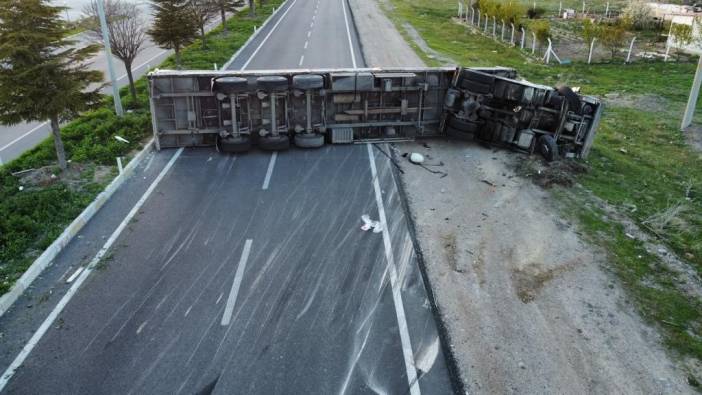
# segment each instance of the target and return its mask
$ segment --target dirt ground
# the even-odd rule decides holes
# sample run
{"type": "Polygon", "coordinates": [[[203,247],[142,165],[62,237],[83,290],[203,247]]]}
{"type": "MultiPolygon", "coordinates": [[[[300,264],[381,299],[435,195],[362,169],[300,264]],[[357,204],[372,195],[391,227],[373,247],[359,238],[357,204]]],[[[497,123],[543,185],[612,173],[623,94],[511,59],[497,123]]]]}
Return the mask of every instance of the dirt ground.
{"type": "MultiPolygon", "coordinates": [[[[531,180],[518,176],[525,156],[508,151],[491,149],[465,142],[435,140],[396,144],[395,150],[402,171],[401,178],[425,262],[427,274],[462,378],[469,393],[688,393],[691,387],[661,346],[657,332],[643,322],[628,303],[613,274],[606,272],[606,257],[598,248],[584,243],[571,224],[559,218],[548,192],[531,180]],[[427,157],[426,168],[411,164],[402,153],[420,152],[427,157]]],[[[376,0],[350,0],[368,66],[401,66],[404,59],[418,60],[416,54],[382,13],[376,0]],[[373,15],[372,24],[361,20],[366,15],[373,15]],[[381,46],[377,37],[384,37],[381,46]]]]}
{"type": "Polygon", "coordinates": [[[496,151],[473,144],[437,140],[426,142],[397,144],[403,181],[432,288],[451,339],[451,344],[469,393],[685,393],[690,391],[685,376],[677,370],[660,345],[655,330],[645,325],[628,304],[622,289],[604,269],[605,256],[582,241],[571,224],[559,218],[547,192],[514,172],[523,156],[505,151],[496,151]],[[428,164],[445,164],[428,168],[448,173],[444,178],[408,162],[400,155],[406,152],[420,152],[426,156],[428,164]]]}

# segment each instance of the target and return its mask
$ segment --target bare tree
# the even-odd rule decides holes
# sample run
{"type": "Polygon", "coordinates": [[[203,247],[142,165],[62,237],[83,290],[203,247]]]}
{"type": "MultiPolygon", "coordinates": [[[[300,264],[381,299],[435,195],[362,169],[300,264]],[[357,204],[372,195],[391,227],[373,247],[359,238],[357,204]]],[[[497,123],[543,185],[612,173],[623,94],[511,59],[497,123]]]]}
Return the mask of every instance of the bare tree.
{"type": "Polygon", "coordinates": [[[205,28],[208,22],[214,19],[218,11],[218,4],[213,0],[190,0],[190,6],[196,23],[200,32],[203,50],[207,46],[205,28]]]}
{"type": "MultiPolygon", "coordinates": [[[[132,67],[134,60],[141,50],[146,39],[146,24],[137,5],[133,3],[125,2],[121,0],[105,0],[104,6],[110,37],[110,44],[113,55],[120,59],[124,63],[129,83],[129,87],[132,97],[136,100],[137,95],[133,76],[132,67]]],[[[88,25],[91,32],[101,37],[101,33],[96,1],[92,0],[90,4],[86,5],[83,10],[88,20],[88,25]]]]}
{"type": "Polygon", "coordinates": [[[237,1],[229,0],[213,0],[220,14],[221,20],[223,26],[223,30],[227,33],[228,29],[226,22],[226,13],[229,12],[235,13],[236,9],[237,1]]]}

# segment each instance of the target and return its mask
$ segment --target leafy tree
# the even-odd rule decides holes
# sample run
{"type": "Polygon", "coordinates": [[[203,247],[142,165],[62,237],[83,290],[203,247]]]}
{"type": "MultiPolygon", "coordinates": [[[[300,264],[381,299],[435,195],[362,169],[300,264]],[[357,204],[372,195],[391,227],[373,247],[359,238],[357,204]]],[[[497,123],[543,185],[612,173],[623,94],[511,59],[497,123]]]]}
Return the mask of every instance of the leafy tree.
{"type": "Polygon", "coordinates": [[[597,38],[600,34],[599,29],[600,31],[600,26],[592,21],[591,19],[587,18],[582,20],[582,26],[581,35],[588,46],[591,43],[593,39],[597,38]]]}
{"type": "Polygon", "coordinates": [[[647,1],[643,0],[629,0],[629,1],[623,10],[621,17],[627,20],[630,25],[637,29],[643,30],[649,28],[653,21],[652,10],[647,1]]]}
{"type": "Polygon", "coordinates": [[[202,43],[202,48],[205,49],[207,45],[206,38],[205,28],[208,22],[214,18],[218,10],[218,7],[214,0],[190,0],[190,7],[196,24],[199,30],[202,43]]]}
{"type": "Polygon", "coordinates": [[[48,0],[0,0],[0,122],[11,124],[22,122],[49,120],[58,162],[60,169],[67,169],[66,155],[61,137],[60,121],[99,104],[101,98],[100,87],[89,90],[89,85],[102,82],[103,76],[101,72],[89,70],[86,61],[97,53],[99,46],[91,45],[81,48],[75,48],[76,42],[66,39],[68,32],[60,17],[65,8],[51,6],[48,0]]]}
{"type": "Polygon", "coordinates": [[[175,53],[176,67],[181,68],[181,49],[194,41],[197,35],[198,26],[192,15],[192,11],[188,0],[152,0],[154,12],[152,28],[147,32],[157,44],[162,47],[168,49],[173,49],[175,53]]]}
{"type": "Polygon", "coordinates": [[[676,56],[679,60],[680,50],[689,45],[694,41],[693,30],[691,25],[675,23],[671,25],[670,32],[671,35],[676,47],[676,56]]]}
{"type": "Polygon", "coordinates": [[[537,41],[539,45],[543,45],[551,35],[550,30],[550,24],[548,20],[544,19],[539,19],[537,20],[532,20],[529,25],[529,29],[535,34],[537,41]]]}
{"type": "Polygon", "coordinates": [[[213,0],[220,14],[221,20],[223,27],[223,29],[226,33],[228,30],[226,23],[226,13],[229,12],[235,13],[236,9],[237,1],[227,0],[213,0]]]}
{"type": "MultiPolygon", "coordinates": [[[[143,48],[146,37],[146,24],[137,5],[119,0],[105,0],[104,7],[110,38],[110,45],[112,53],[124,63],[129,83],[129,88],[133,99],[137,100],[137,95],[133,75],[132,66],[136,57],[143,48]]],[[[83,12],[86,16],[88,29],[95,35],[102,39],[102,35],[96,1],[92,0],[90,4],[83,8],[83,12]]]]}
{"type": "Polygon", "coordinates": [[[598,41],[611,52],[611,60],[615,58],[617,52],[625,45],[627,28],[625,21],[614,24],[604,24],[599,26],[598,31],[598,41]]]}

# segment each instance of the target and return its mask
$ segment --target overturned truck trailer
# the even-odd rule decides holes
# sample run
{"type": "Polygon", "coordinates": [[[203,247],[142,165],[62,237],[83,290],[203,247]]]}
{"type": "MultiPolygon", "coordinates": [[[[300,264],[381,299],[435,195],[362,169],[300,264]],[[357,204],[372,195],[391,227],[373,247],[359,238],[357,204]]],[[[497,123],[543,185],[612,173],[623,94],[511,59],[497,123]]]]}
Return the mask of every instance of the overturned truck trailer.
{"type": "Polygon", "coordinates": [[[602,104],[595,97],[581,96],[568,87],[554,88],[519,80],[515,70],[506,68],[443,68],[309,69],[261,71],[179,71],[157,70],[149,74],[152,121],[157,147],[215,146],[222,152],[244,152],[255,146],[267,150],[286,150],[292,143],[303,148],[319,147],[325,144],[388,141],[444,136],[456,139],[471,139],[532,153],[538,151],[551,161],[557,157],[585,157],[590,150],[602,110],[602,104]]]}

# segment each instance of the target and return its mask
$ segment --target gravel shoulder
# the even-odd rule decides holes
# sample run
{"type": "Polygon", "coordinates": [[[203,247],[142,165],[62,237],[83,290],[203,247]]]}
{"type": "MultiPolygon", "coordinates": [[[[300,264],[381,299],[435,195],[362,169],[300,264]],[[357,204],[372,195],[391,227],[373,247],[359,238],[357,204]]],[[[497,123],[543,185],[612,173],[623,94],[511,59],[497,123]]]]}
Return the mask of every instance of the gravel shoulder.
{"type": "MultiPolygon", "coordinates": [[[[401,177],[428,277],[461,377],[469,393],[690,393],[686,377],[668,356],[655,329],[645,324],[637,314],[612,273],[607,272],[606,253],[585,242],[573,225],[558,216],[558,209],[547,192],[516,174],[523,156],[511,152],[495,150],[469,143],[434,140],[398,144],[395,148],[402,172],[401,177]],[[409,163],[401,154],[419,152],[425,155],[430,169],[447,173],[445,177],[409,163]]],[[[376,0],[350,0],[364,53],[369,66],[403,66],[424,65],[383,13],[376,0]]]]}
{"type": "Polygon", "coordinates": [[[445,164],[432,168],[449,174],[443,177],[401,160],[402,178],[430,283],[451,339],[451,347],[469,393],[685,393],[690,391],[685,375],[678,371],[661,346],[659,337],[654,329],[644,324],[627,301],[624,292],[611,274],[606,272],[606,256],[595,248],[582,241],[573,225],[561,219],[548,193],[515,173],[522,155],[504,151],[495,151],[473,144],[437,140],[398,144],[398,153],[420,152],[428,158],[428,164],[445,164]]]}

